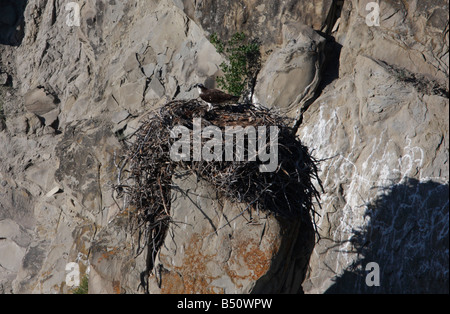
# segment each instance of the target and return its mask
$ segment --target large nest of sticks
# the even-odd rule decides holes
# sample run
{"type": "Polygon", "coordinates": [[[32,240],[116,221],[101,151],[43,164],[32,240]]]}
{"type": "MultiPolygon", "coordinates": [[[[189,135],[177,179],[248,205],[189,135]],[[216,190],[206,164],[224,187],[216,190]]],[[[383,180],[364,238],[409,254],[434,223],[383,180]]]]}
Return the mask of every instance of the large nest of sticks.
{"type": "MultiPolygon", "coordinates": [[[[150,271],[156,254],[163,241],[170,221],[170,200],[172,176],[177,168],[189,170],[215,187],[222,196],[232,201],[246,203],[249,211],[253,210],[260,211],[283,217],[299,217],[303,219],[310,219],[314,222],[315,214],[313,202],[319,199],[319,194],[313,183],[314,179],[320,185],[320,181],[317,176],[317,163],[289,126],[292,122],[268,109],[249,104],[226,105],[216,106],[211,110],[204,102],[196,100],[172,101],[162,107],[159,112],[148,117],[131,137],[126,140],[125,155],[118,166],[118,183],[115,188],[119,195],[125,198],[127,203],[135,207],[132,217],[134,229],[139,231],[140,237],[146,245],[140,245],[141,249],[148,247],[151,254],[150,271]],[[193,146],[189,150],[190,160],[174,161],[170,154],[172,145],[178,140],[173,134],[174,127],[181,126],[190,130],[191,143],[193,143],[194,118],[201,118],[201,127],[215,126],[221,130],[223,135],[222,141],[226,143],[226,128],[238,126],[245,128],[252,125],[257,132],[259,127],[265,127],[267,131],[264,135],[258,134],[258,150],[260,140],[266,143],[265,152],[271,140],[269,126],[278,127],[277,142],[278,155],[276,167],[271,171],[263,172],[260,166],[265,163],[258,158],[250,158],[249,138],[246,134],[244,150],[236,147],[237,140],[233,140],[233,160],[225,157],[227,146],[223,150],[222,160],[193,160],[193,146]]],[[[209,138],[202,138],[202,143],[206,142],[209,138]]]]}

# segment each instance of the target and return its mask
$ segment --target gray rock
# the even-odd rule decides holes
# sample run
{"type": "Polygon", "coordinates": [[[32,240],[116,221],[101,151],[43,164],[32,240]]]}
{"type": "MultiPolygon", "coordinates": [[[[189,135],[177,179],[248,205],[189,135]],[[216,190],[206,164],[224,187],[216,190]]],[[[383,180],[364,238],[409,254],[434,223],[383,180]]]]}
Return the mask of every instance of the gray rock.
{"type": "Polygon", "coordinates": [[[26,115],[26,117],[28,125],[28,134],[35,134],[39,133],[39,131],[43,126],[41,119],[36,115],[32,113],[30,113],[26,115]]]}
{"type": "MultiPolygon", "coordinates": [[[[172,190],[171,211],[173,221],[170,225],[166,239],[155,262],[157,266],[148,279],[149,293],[302,293],[301,284],[305,276],[308,262],[314,243],[314,233],[310,222],[280,220],[262,213],[258,216],[254,212],[253,222],[249,224],[248,213],[241,215],[241,211],[245,209],[245,204],[235,204],[219,199],[215,190],[205,182],[192,175],[180,173],[174,176],[173,185],[179,187],[172,190]]],[[[106,292],[128,292],[140,284],[138,280],[144,274],[146,252],[136,259],[130,243],[137,243],[136,236],[132,242],[124,224],[127,214],[123,212],[103,230],[92,250],[91,266],[95,271],[94,278],[90,282],[90,291],[95,293],[106,292]],[[126,268],[126,272],[121,271],[126,268]]]]}
{"type": "Polygon", "coordinates": [[[280,48],[271,54],[258,76],[257,83],[255,87],[254,102],[259,103],[267,107],[272,108],[276,107],[291,118],[297,118],[299,109],[303,107],[312,99],[320,81],[320,73],[324,57],[323,52],[325,43],[325,39],[309,27],[288,24],[284,26],[284,34],[285,44],[280,48]]]}
{"type": "Polygon", "coordinates": [[[56,128],[59,120],[59,116],[60,112],[59,108],[57,108],[42,115],[42,117],[44,121],[45,126],[50,126],[54,128],[56,128]]]}
{"type": "MultiPolygon", "coordinates": [[[[13,273],[17,273],[21,264],[23,258],[25,254],[25,248],[19,246],[15,242],[6,238],[1,240],[0,241],[0,264],[4,273],[2,277],[9,274],[13,273]]],[[[4,278],[0,278],[0,280],[4,278]]]]}
{"type": "Polygon", "coordinates": [[[245,218],[239,213],[246,208],[246,204],[232,204],[217,197],[215,190],[206,183],[192,175],[174,175],[174,185],[180,188],[172,191],[171,211],[174,220],[181,223],[171,225],[157,262],[164,270],[161,275],[161,289],[156,288],[156,277],[151,277],[150,291],[168,293],[295,293],[302,292],[301,284],[313,244],[313,232],[311,223],[296,221],[284,221],[260,213],[260,217],[256,216],[253,224],[248,224],[249,217],[245,218]],[[299,247],[291,256],[293,246],[299,247]],[[285,263],[280,261],[290,261],[285,263]]]}
{"type": "MultiPolygon", "coordinates": [[[[326,160],[321,166],[324,189],[319,226],[325,239],[319,242],[311,258],[309,275],[304,285],[306,293],[423,293],[432,291],[442,293],[448,291],[448,280],[441,275],[448,272],[448,256],[439,253],[447,250],[448,245],[442,241],[448,238],[446,214],[448,210],[448,197],[442,192],[448,188],[448,158],[442,155],[450,143],[444,134],[448,129],[448,115],[437,115],[437,111],[448,111],[448,98],[439,93],[439,87],[433,91],[423,87],[432,81],[439,82],[448,70],[448,62],[437,46],[421,44],[431,38],[436,38],[431,29],[423,29],[419,20],[436,8],[419,8],[419,2],[413,2],[417,9],[415,18],[406,12],[412,8],[405,8],[393,3],[381,5],[382,16],[391,18],[381,21],[381,27],[368,27],[362,18],[366,15],[364,4],[345,3],[343,19],[335,36],[343,47],[339,59],[339,77],[324,89],[308,110],[298,134],[306,145],[314,150],[317,158],[326,160]],[[378,288],[366,286],[366,266],[374,261],[379,265],[381,284],[378,288]],[[404,48],[404,42],[415,43],[410,50],[404,48]],[[419,31],[424,36],[420,39],[411,37],[419,31]],[[422,227],[420,232],[414,226],[419,220],[422,227]],[[431,195],[435,202],[428,202],[431,195]],[[419,58],[419,54],[431,57],[419,58]],[[392,30],[398,31],[394,37],[392,30]]],[[[448,45],[443,38],[438,40],[443,47],[448,45]]],[[[435,83],[445,89],[442,83],[435,83]]]]}
{"type": "Polygon", "coordinates": [[[4,118],[0,119],[0,132],[4,130],[5,128],[6,130],[6,124],[4,120],[2,119],[4,118]]]}
{"type": "Polygon", "coordinates": [[[111,120],[111,122],[117,124],[128,118],[130,115],[128,111],[127,110],[123,110],[114,114],[111,120]]]}
{"type": "Polygon", "coordinates": [[[132,112],[135,112],[141,110],[141,105],[144,99],[144,93],[146,82],[144,77],[138,81],[130,83],[125,84],[119,87],[113,94],[115,98],[118,102],[121,107],[126,109],[132,112]]]}
{"type": "Polygon", "coordinates": [[[8,74],[6,73],[0,73],[0,85],[5,85],[7,83],[8,79],[8,74]]]}
{"type": "Polygon", "coordinates": [[[39,115],[43,115],[56,108],[57,106],[55,103],[55,98],[49,94],[42,88],[34,88],[26,93],[24,97],[24,101],[26,109],[30,112],[39,115]]]}
{"type": "Polygon", "coordinates": [[[145,75],[149,78],[153,76],[156,66],[154,63],[150,63],[148,64],[143,66],[142,69],[145,75]]]}
{"type": "MultiPolygon", "coordinates": [[[[306,293],[343,292],[347,293],[396,292],[405,293],[448,292],[448,249],[448,73],[449,58],[448,49],[448,0],[431,2],[411,0],[406,7],[401,1],[380,1],[380,27],[365,24],[367,1],[227,1],[81,1],[81,27],[70,27],[65,22],[66,13],[63,1],[27,1],[17,0],[2,6],[0,11],[10,6],[23,15],[26,27],[11,27],[10,14],[4,15],[0,33],[1,74],[0,82],[13,83],[2,94],[6,122],[0,118],[0,183],[0,212],[1,260],[8,268],[0,268],[0,291],[19,293],[71,293],[66,281],[66,263],[77,262],[82,276],[90,271],[90,291],[135,293],[146,265],[145,253],[134,259],[133,236],[126,232],[127,212],[120,212],[111,195],[121,148],[111,130],[111,118],[125,110],[137,118],[129,122],[123,134],[130,135],[136,128],[140,119],[174,97],[186,99],[198,96],[192,84],[208,82],[213,87],[223,58],[207,39],[215,31],[224,41],[237,31],[243,31],[251,38],[259,37],[262,43],[263,68],[258,77],[257,95],[259,102],[286,111],[296,119],[299,110],[307,109],[297,134],[320,161],[321,178],[324,186],[318,223],[322,237],[311,256],[305,280],[303,268],[311,248],[309,239],[299,239],[288,228],[298,260],[286,255],[287,242],[274,251],[276,241],[284,242],[279,233],[282,224],[268,217],[259,217],[273,233],[261,236],[261,225],[245,225],[240,218],[208,238],[201,238],[222,224],[225,211],[231,216],[240,208],[201,197],[190,201],[175,193],[174,215],[183,222],[187,211],[189,224],[172,225],[161,256],[162,291],[236,291],[243,292],[300,291],[301,285],[306,293]],[[365,268],[370,261],[380,265],[381,285],[373,289],[365,285],[365,268]],[[326,33],[325,49],[321,50],[323,38],[310,35],[301,24],[326,33]],[[55,116],[57,111],[58,131],[41,118],[47,114],[55,116]],[[57,184],[65,191],[47,199],[44,195],[57,184]],[[259,246],[241,244],[256,239],[263,239],[259,246]],[[327,62],[316,68],[322,50],[327,62]],[[203,263],[183,262],[187,257],[198,258],[203,263]],[[321,83],[317,85],[317,68],[321,73],[321,83]],[[210,223],[194,204],[207,213],[210,223]],[[195,276],[203,280],[192,285],[195,276]],[[273,256],[268,265],[260,263],[273,256]]],[[[211,194],[211,189],[200,182],[198,187],[185,183],[198,193],[211,194]]],[[[159,292],[154,274],[150,278],[150,291],[159,292]]]]}
{"type": "Polygon", "coordinates": [[[28,121],[28,120],[25,116],[21,115],[22,116],[17,116],[8,118],[5,123],[8,130],[11,134],[18,134],[18,135],[27,133],[29,128],[28,121]]]}
{"type": "Polygon", "coordinates": [[[258,38],[261,40],[265,50],[271,49],[277,45],[282,44],[282,26],[291,23],[309,25],[319,31],[327,25],[327,17],[329,12],[332,8],[332,1],[302,1],[292,0],[281,2],[274,1],[269,3],[265,1],[259,0],[255,1],[251,0],[233,0],[226,3],[204,2],[197,4],[192,0],[183,0],[184,10],[190,18],[194,20],[206,30],[211,33],[217,33],[219,38],[228,39],[236,32],[242,31],[250,35],[251,38],[258,38]]]}
{"type": "Polygon", "coordinates": [[[150,83],[148,87],[148,90],[145,96],[146,101],[147,100],[158,99],[162,98],[165,93],[165,89],[164,87],[157,78],[153,78],[150,83]]]}

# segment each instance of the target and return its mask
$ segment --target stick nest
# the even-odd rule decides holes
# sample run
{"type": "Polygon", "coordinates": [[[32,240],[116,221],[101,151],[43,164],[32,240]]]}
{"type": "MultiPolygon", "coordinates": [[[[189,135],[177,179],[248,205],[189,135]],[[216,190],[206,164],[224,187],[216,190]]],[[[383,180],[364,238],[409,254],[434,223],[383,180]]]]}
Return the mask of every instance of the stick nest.
{"type": "MultiPolygon", "coordinates": [[[[131,215],[133,229],[139,231],[140,239],[144,239],[140,249],[148,247],[151,254],[149,269],[152,269],[157,251],[162,244],[171,219],[170,210],[172,176],[177,168],[189,170],[215,187],[223,197],[235,202],[243,202],[248,204],[247,209],[261,211],[288,218],[299,217],[315,221],[314,200],[319,201],[319,194],[313,183],[314,179],[321,187],[317,172],[317,162],[309,153],[307,147],[303,145],[289,126],[290,121],[270,110],[249,104],[215,106],[211,111],[206,104],[197,100],[173,101],[163,106],[158,113],[148,117],[131,137],[125,141],[125,154],[118,166],[118,184],[114,187],[117,194],[125,199],[125,207],[132,205],[135,209],[131,215]],[[254,161],[224,161],[183,161],[173,162],[170,157],[170,147],[176,139],[170,138],[170,131],[177,125],[185,126],[190,130],[192,140],[193,118],[202,118],[202,127],[210,125],[219,127],[225,135],[225,126],[254,126],[256,130],[258,126],[278,126],[278,166],[274,172],[261,172],[259,167],[261,163],[258,159],[254,161]]],[[[267,132],[267,142],[269,142],[269,132],[267,132]]]]}

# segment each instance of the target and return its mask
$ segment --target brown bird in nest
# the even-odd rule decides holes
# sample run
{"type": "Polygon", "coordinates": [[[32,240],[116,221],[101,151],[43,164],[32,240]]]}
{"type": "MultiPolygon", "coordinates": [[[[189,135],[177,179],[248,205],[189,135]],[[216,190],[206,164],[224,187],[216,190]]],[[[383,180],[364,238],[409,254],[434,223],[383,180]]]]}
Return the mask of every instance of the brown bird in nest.
{"type": "Polygon", "coordinates": [[[201,99],[208,103],[209,110],[213,108],[212,104],[226,104],[236,102],[239,100],[239,96],[236,96],[229,94],[217,89],[210,89],[206,88],[203,84],[196,84],[192,87],[197,87],[201,99]]]}

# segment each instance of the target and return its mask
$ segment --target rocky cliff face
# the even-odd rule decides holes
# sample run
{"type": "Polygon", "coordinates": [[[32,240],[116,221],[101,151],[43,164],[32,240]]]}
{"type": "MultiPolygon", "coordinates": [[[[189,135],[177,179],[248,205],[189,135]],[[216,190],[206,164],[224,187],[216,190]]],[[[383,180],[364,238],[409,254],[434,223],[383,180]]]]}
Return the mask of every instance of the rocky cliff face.
{"type": "Polygon", "coordinates": [[[89,271],[90,292],[126,293],[145,292],[302,292],[310,293],[401,292],[448,292],[448,179],[449,175],[448,30],[448,1],[380,1],[378,26],[372,9],[366,9],[367,1],[265,1],[241,0],[222,2],[182,0],[166,1],[78,1],[80,24],[74,23],[75,13],[67,1],[0,1],[0,291],[8,293],[69,293],[67,264],[77,263],[81,277],[89,271]],[[240,209],[217,200],[213,189],[189,176],[173,180],[186,193],[173,192],[173,219],[182,223],[172,225],[158,259],[159,268],[146,274],[146,252],[135,257],[135,234],[126,233],[127,211],[121,211],[112,196],[122,138],[132,133],[146,114],[169,100],[196,98],[192,85],[199,82],[213,86],[223,58],[207,40],[212,31],[224,38],[239,30],[261,39],[264,62],[255,87],[255,101],[279,110],[297,121],[298,135],[320,161],[320,175],[324,188],[318,213],[319,236],[313,241],[310,226],[286,223],[262,215],[259,222],[248,226],[241,216],[215,236],[209,234],[240,209]],[[366,285],[367,265],[374,262],[379,266],[379,286],[366,285]]]}

